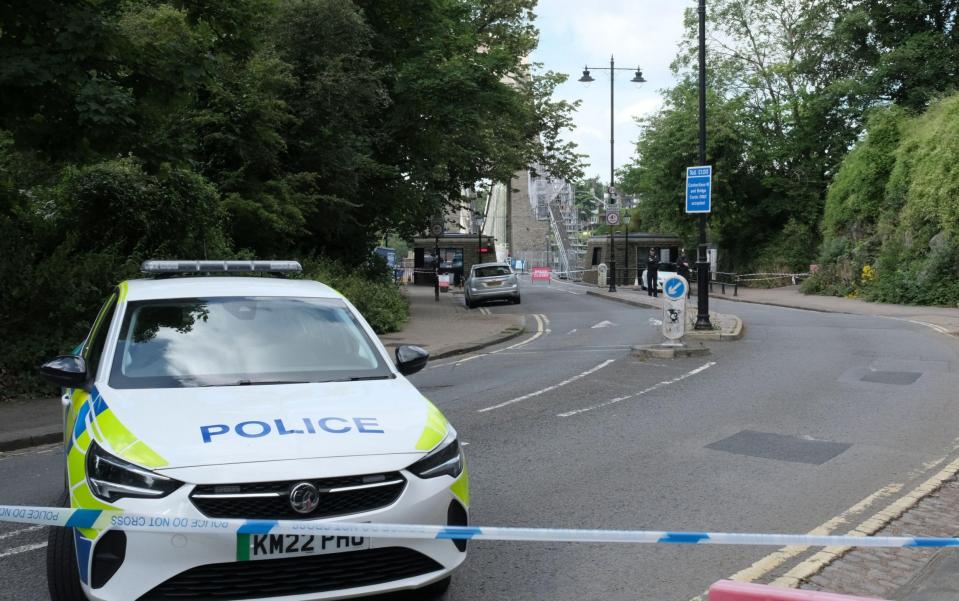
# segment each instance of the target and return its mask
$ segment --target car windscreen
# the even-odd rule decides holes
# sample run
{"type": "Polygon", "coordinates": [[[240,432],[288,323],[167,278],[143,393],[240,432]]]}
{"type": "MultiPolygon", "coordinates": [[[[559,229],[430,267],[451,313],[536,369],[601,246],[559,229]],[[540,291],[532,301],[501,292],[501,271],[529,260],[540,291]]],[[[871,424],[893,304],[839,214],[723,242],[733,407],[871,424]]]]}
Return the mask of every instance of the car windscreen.
{"type": "Polygon", "coordinates": [[[473,274],[476,277],[484,277],[507,276],[511,274],[511,272],[509,268],[505,266],[486,266],[484,267],[479,267],[474,269],[473,274]]]}
{"type": "Polygon", "coordinates": [[[227,297],[221,298],[160,300],[130,302],[127,307],[113,359],[109,382],[113,388],[160,388],[330,381],[389,378],[392,374],[382,357],[344,302],[334,299],[271,297],[227,297]]]}
{"type": "Polygon", "coordinates": [[[659,272],[660,271],[673,272],[677,271],[677,266],[675,263],[661,262],[658,267],[659,272]]]}

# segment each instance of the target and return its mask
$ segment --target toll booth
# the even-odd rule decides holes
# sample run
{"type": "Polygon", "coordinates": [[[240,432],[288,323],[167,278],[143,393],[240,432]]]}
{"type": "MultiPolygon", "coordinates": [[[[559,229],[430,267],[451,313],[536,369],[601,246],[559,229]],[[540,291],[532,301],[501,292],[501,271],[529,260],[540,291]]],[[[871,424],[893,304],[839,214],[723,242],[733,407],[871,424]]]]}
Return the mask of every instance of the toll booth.
{"type": "Polygon", "coordinates": [[[432,237],[414,238],[414,284],[433,286],[434,282],[434,271],[438,261],[440,274],[451,274],[453,286],[462,286],[465,278],[474,264],[482,262],[495,262],[496,258],[494,240],[491,236],[479,236],[475,234],[448,233],[438,238],[438,256],[436,254],[437,239],[432,237]]]}
{"type": "MultiPolygon", "coordinates": [[[[616,263],[616,285],[632,285],[646,267],[651,249],[658,252],[661,263],[675,263],[679,258],[682,247],[682,241],[677,235],[640,232],[629,232],[628,239],[624,232],[614,233],[613,241],[616,263]]],[[[597,266],[603,264],[608,266],[611,258],[609,235],[591,237],[588,241],[585,262],[584,281],[593,284],[597,284],[597,266]]]]}

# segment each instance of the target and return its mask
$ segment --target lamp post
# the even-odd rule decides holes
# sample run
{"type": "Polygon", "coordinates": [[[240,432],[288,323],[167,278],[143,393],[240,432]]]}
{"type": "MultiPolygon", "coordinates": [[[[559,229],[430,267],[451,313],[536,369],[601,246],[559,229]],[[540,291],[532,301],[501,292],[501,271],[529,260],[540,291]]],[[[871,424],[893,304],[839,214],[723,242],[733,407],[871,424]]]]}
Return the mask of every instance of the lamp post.
{"type": "MultiPolygon", "coordinates": [[[[596,80],[590,76],[590,69],[601,70],[608,70],[610,74],[610,167],[609,190],[609,201],[607,205],[607,212],[610,205],[615,205],[614,142],[614,93],[615,71],[619,70],[632,71],[633,69],[615,67],[614,58],[611,54],[610,67],[584,67],[583,74],[579,81],[585,83],[590,83],[596,80]]],[[[613,228],[610,227],[609,239],[610,249],[610,277],[609,292],[616,292],[616,273],[615,250],[613,242],[613,228]]],[[[641,70],[638,66],[631,82],[638,83],[646,83],[641,70]]]]}
{"type": "Polygon", "coordinates": [[[547,268],[551,268],[550,257],[550,251],[549,236],[549,232],[544,236],[545,254],[545,265],[547,268]]]}
{"type": "Polygon", "coordinates": [[[624,271],[627,284],[628,286],[628,273],[630,269],[629,258],[629,227],[631,218],[628,211],[624,214],[623,221],[626,233],[625,238],[624,265],[624,271]]]}
{"type": "MultiPolygon", "coordinates": [[[[697,320],[695,326],[695,330],[711,330],[708,293],[709,279],[709,266],[707,258],[706,223],[707,218],[705,213],[699,215],[699,239],[697,263],[697,320]]],[[[698,12],[699,20],[699,165],[706,165],[706,44],[705,40],[706,0],[699,0],[698,12]]]]}
{"type": "Polygon", "coordinates": [[[483,263],[483,253],[482,230],[485,223],[485,219],[482,214],[477,212],[476,214],[475,221],[477,229],[478,242],[477,253],[478,258],[477,263],[483,263]]]}

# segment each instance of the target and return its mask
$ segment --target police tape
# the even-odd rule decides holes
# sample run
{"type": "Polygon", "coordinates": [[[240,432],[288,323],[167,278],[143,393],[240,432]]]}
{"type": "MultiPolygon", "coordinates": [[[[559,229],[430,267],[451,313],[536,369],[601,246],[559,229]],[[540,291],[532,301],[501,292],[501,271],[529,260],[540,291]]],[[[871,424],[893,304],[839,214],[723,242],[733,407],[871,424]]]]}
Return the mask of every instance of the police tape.
{"type": "Polygon", "coordinates": [[[360,536],[372,538],[598,543],[747,545],[760,546],[859,547],[888,548],[911,547],[959,547],[959,538],[778,534],[588,529],[569,529],[388,524],[323,521],[222,519],[140,514],[111,510],[79,509],[2,505],[0,509],[0,522],[106,530],[115,529],[134,532],[224,534],[315,534],[333,536],[360,536]]]}

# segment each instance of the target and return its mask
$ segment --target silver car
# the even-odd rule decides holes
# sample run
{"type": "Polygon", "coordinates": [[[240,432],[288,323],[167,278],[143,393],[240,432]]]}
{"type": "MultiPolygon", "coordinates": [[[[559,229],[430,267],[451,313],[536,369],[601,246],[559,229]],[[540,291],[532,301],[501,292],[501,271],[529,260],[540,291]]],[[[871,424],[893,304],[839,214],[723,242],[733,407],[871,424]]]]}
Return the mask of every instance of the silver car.
{"type": "Polygon", "coordinates": [[[482,301],[501,299],[509,301],[513,304],[519,304],[521,300],[518,278],[507,263],[483,263],[473,265],[465,285],[465,300],[467,307],[472,308],[482,301]]]}

